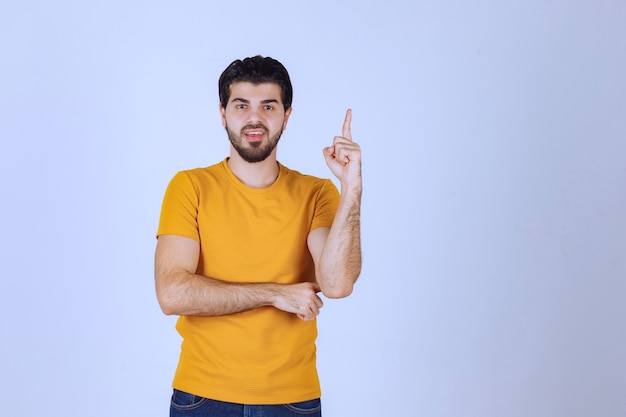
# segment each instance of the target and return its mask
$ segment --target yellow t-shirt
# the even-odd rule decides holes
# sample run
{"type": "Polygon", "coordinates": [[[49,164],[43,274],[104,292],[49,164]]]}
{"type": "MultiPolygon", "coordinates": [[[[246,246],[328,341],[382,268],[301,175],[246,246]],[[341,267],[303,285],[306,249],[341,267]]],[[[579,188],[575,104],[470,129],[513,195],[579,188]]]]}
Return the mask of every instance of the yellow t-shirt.
{"type": "MultiPolygon", "coordinates": [[[[236,178],[225,160],[212,166],[177,173],[171,181],[165,194],[157,235],[170,234],[188,237],[200,242],[200,257],[197,270],[198,274],[230,282],[264,282],[291,283],[315,280],[314,265],[306,243],[307,236],[314,228],[331,226],[339,200],[338,192],[332,181],[302,174],[279,164],[279,176],[271,186],[261,189],[249,188],[236,178]]],[[[268,306],[236,314],[214,317],[180,316],[176,327],[183,339],[179,363],[173,382],[173,388],[221,401],[250,404],[277,404],[304,401],[321,396],[316,366],[316,346],[317,329],[315,321],[303,321],[296,316],[268,306]]]]}

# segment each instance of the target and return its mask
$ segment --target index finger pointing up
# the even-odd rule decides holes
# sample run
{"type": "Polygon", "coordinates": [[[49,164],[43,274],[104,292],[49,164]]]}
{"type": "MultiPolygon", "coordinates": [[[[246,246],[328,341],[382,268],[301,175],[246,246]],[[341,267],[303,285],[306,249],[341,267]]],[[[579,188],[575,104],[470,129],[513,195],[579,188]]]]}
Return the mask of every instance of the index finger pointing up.
{"type": "Polygon", "coordinates": [[[348,109],[346,113],[346,116],[343,124],[342,133],[342,137],[351,141],[352,141],[351,130],[352,109],[348,109]]]}

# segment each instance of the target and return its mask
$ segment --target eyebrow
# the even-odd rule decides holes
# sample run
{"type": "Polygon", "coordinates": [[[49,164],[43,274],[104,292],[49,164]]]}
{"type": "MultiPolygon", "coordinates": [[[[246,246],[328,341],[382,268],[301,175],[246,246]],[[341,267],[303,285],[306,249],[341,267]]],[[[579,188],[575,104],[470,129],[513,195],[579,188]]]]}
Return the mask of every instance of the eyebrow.
{"type": "MultiPolygon", "coordinates": [[[[242,98],[234,98],[230,101],[233,102],[241,102],[247,104],[251,103],[250,102],[249,100],[242,98]]],[[[261,101],[261,104],[275,103],[277,104],[279,103],[277,99],[266,99],[261,101]]]]}

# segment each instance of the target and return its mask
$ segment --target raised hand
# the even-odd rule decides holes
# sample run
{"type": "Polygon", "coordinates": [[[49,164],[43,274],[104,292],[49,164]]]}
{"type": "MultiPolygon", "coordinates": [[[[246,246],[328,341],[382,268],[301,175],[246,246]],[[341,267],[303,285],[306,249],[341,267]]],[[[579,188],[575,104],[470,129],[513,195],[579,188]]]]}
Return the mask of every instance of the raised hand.
{"type": "Polygon", "coordinates": [[[342,132],[342,136],[335,136],[333,140],[333,145],[328,147],[324,148],[323,153],[327,164],[333,174],[341,181],[342,185],[360,185],[361,181],[361,150],[359,145],[352,140],[351,128],[352,114],[352,110],[348,108],[343,125],[342,132]]]}

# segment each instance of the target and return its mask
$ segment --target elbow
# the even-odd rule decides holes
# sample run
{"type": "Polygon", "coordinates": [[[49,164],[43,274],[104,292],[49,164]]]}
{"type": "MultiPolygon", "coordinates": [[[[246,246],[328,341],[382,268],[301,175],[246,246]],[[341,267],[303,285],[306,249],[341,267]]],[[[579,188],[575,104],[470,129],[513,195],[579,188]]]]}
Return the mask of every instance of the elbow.
{"type": "Polygon", "coordinates": [[[345,298],[349,296],[352,292],[353,288],[351,286],[350,288],[330,289],[322,290],[323,295],[328,298],[331,299],[336,299],[345,298]]]}
{"type": "Polygon", "coordinates": [[[163,314],[167,316],[178,315],[178,314],[175,309],[170,305],[166,304],[162,302],[159,302],[160,307],[163,314]]]}
{"type": "Polygon", "coordinates": [[[321,291],[324,296],[330,299],[339,299],[348,297],[352,293],[354,285],[351,283],[349,284],[347,283],[343,285],[329,285],[321,287],[321,291]]]}
{"type": "Polygon", "coordinates": [[[322,294],[329,299],[336,299],[345,298],[352,294],[355,282],[356,282],[360,274],[360,267],[343,274],[337,274],[333,277],[325,276],[329,279],[324,279],[318,280],[322,294]]]}
{"type": "Polygon", "coordinates": [[[157,286],[157,299],[161,310],[164,314],[168,316],[175,315],[179,315],[176,304],[172,298],[171,294],[168,294],[168,291],[164,289],[159,289],[157,286]]]}
{"type": "Polygon", "coordinates": [[[160,299],[158,299],[160,308],[164,315],[168,316],[175,315],[177,314],[175,308],[170,304],[160,299]]]}

